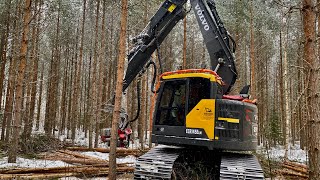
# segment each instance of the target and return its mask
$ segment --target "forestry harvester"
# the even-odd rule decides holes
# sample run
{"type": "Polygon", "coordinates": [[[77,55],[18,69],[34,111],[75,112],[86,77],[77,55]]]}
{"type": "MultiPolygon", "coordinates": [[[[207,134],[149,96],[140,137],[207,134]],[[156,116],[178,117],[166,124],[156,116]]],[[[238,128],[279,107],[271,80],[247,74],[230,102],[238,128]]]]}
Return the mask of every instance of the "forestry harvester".
{"type": "MultiPolygon", "coordinates": [[[[206,164],[212,168],[212,176],[208,179],[264,179],[263,172],[256,157],[242,151],[254,151],[257,146],[257,107],[253,101],[249,100],[249,85],[243,88],[239,95],[234,96],[228,95],[237,78],[237,73],[234,61],[235,42],[228,33],[219,17],[214,0],[189,0],[196,17],[210,57],[210,69],[188,69],[162,73],[160,53],[158,57],[161,72],[159,86],[154,92],[156,96],[153,116],[152,135],[152,143],[161,144],[137,159],[136,168],[134,174],[135,179],[167,179],[176,178],[180,176],[175,170],[182,164],[191,166],[195,164],[197,160],[208,160],[206,164]]],[[[180,20],[186,16],[187,12],[184,6],[188,0],[165,0],[159,8],[143,31],[134,39],[135,46],[130,52],[128,56],[129,63],[125,75],[123,87],[123,93],[134,79],[152,65],[156,68],[155,64],[150,57],[159,47],[165,38],[180,20]]],[[[120,131],[124,132],[131,120],[121,123],[120,131]]],[[[153,87],[155,76],[152,84],[153,87]]]]}

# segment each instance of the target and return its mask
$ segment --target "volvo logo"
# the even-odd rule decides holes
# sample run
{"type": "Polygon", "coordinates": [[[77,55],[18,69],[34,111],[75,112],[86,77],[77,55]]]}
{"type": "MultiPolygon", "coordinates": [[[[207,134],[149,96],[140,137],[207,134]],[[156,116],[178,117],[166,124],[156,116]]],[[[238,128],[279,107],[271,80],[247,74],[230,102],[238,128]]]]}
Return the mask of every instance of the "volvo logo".
{"type": "Polygon", "coordinates": [[[201,22],[201,24],[202,24],[205,31],[208,31],[210,28],[207,21],[204,16],[203,11],[200,7],[200,6],[198,3],[195,7],[197,14],[201,22]]]}

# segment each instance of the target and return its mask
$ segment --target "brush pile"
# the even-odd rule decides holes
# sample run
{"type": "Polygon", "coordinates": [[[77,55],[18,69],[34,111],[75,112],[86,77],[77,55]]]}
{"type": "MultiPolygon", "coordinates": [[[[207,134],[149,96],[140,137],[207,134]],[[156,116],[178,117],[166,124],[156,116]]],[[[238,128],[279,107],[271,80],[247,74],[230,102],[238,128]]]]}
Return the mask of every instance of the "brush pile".
{"type": "Polygon", "coordinates": [[[288,161],[284,161],[282,164],[282,169],[276,170],[276,174],[292,179],[308,179],[308,167],[306,165],[298,163],[288,161]]]}

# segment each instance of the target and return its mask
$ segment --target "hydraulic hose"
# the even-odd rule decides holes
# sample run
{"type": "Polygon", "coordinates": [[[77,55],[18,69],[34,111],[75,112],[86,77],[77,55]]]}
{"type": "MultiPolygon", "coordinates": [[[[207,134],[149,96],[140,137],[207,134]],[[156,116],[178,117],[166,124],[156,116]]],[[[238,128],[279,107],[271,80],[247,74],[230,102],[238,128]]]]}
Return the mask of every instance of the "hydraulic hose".
{"type": "Polygon", "coordinates": [[[159,90],[155,91],[154,88],[155,83],[157,75],[157,69],[156,65],[154,61],[150,60],[148,64],[147,63],[146,68],[149,68],[151,64],[152,65],[153,65],[154,70],[153,77],[152,81],[151,88],[152,93],[158,93],[159,90]]]}
{"type": "Polygon", "coordinates": [[[133,119],[127,122],[126,123],[123,128],[123,129],[127,128],[127,126],[131,123],[135,121],[139,118],[141,106],[140,92],[141,86],[140,88],[141,84],[141,80],[140,79],[141,75],[140,74],[137,82],[137,95],[138,107],[136,115],[133,119]]]}
{"type": "MultiPolygon", "coordinates": [[[[127,128],[127,126],[131,123],[135,121],[139,118],[140,114],[141,106],[141,100],[140,95],[141,85],[141,81],[140,79],[141,75],[143,72],[139,75],[139,77],[137,83],[137,97],[138,107],[136,115],[133,119],[127,122],[126,123],[123,127],[123,129],[127,128]]],[[[156,82],[157,70],[156,63],[154,61],[150,60],[148,64],[146,65],[146,69],[150,67],[150,65],[153,65],[154,70],[152,82],[151,87],[151,91],[154,93],[158,93],[159,90],[155,91],[154,88],[155,80],[156,82]]]]}

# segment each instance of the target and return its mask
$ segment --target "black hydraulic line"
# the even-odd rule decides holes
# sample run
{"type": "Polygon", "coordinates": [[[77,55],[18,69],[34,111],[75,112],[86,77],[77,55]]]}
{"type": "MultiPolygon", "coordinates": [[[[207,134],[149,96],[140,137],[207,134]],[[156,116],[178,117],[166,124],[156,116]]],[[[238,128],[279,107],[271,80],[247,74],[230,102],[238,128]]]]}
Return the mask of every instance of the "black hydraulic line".
{"type": "Polygon", "coordinates": [[[157,38],[156,40],[156,44],[157,48],[156,46],[157,52],[157,54],[160,68],[160,74],[164,73],[163,72],[163,69],[161,60],[160,51],[160,46],[157,38]]]}
{"type": "MultiPolygon", "coordinates": [[[[140,94],[141,86],[141,82],[140,78],[144,71],[139,75],[139,76],[137,84],[137,95],[138,107],[136,116],[131,120],[129,121],[125,124],[123,129],[127,128],[127,126],[131,123],[135,121],[139,118],[140,114],[141,104],[140,94]]],[[[148,64],[146,65],[146,69],[147,69],[151,66],[149,65],[153,65],[154,69],[154,71],[151,87],[151,91],[154,93],[158,93],[158,89],[157,91],[154,90],[154,86],[156,79],[157,74],[157,70],[156,65],[154,61],[150,60],[148,64]]]]}
{"type": "Polygon", "coordinates": [[[141,84],[141,80],[140,79],[141,75],[140,74],[137,82],[137,93],[138,107],[136,115],[132,120],[126,122],[126,123],[123,127],[123,129],[127,128],[127,126],[131,123],[135,121],[139,118],[140,114],[141,104],[140,94],[141,86],[140,88],[141,84]]]}
{"type": "Polygon", "coordinates": [[[145,68],[147,69],[151,66],[149,65],[153,65],[154,69],[153,78],[152,77],[151,92],[154,93],[158,93],[159,90],[155,91],[154,87],[157,75],[157,69],[156,65],[154,61],[150,60],[148,64],[147,64],[145,68]]]}

